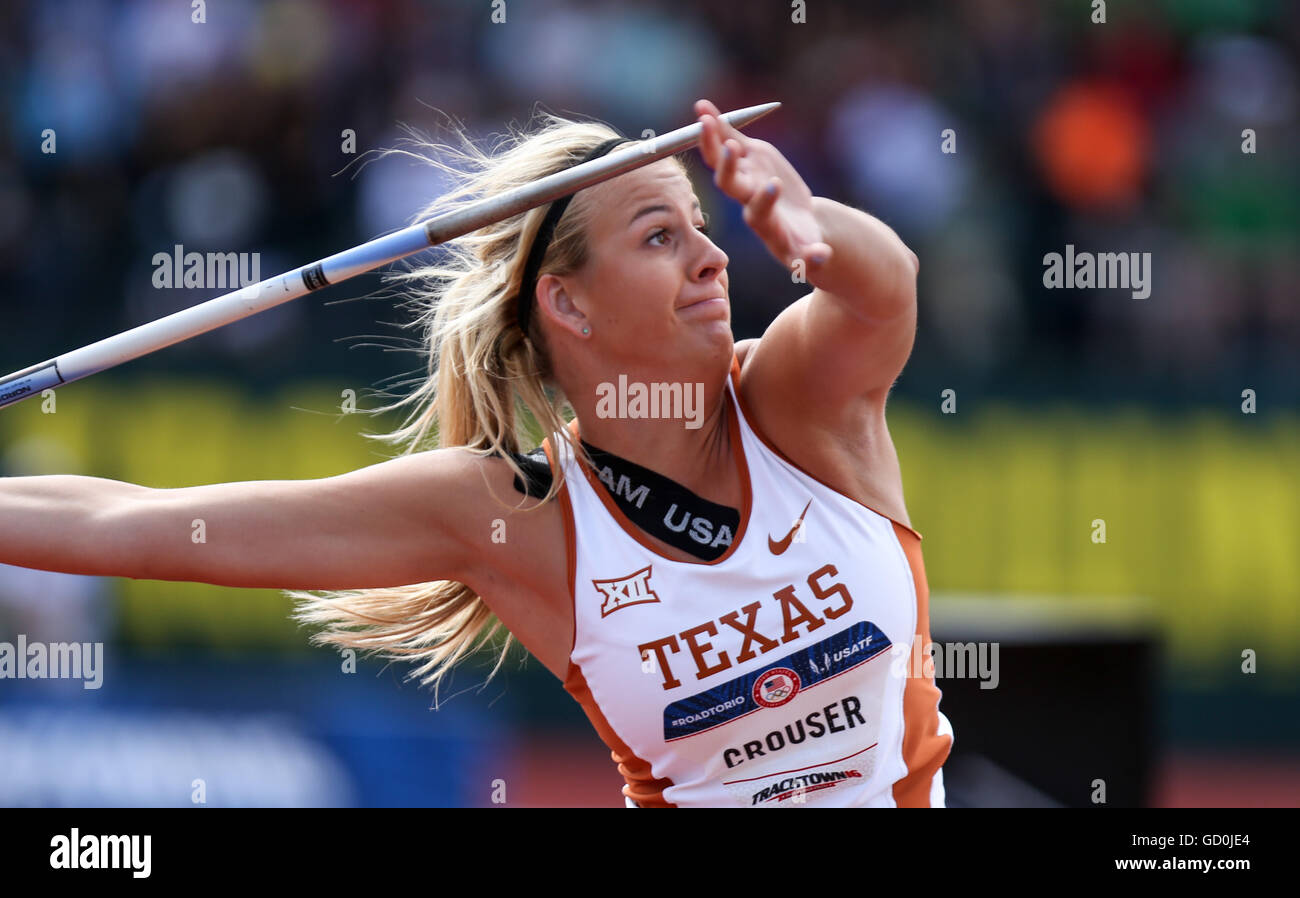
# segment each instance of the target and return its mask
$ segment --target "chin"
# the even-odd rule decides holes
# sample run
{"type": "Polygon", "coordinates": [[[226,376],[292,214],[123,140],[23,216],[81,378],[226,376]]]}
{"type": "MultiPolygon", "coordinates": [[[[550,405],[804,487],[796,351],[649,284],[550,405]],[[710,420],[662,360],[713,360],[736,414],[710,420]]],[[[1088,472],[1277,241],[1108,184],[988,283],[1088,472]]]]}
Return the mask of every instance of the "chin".
{"type": "Polygon", "coordinates": [[[719,318],[706,321],[693,322],[690,327],[678,331],[675,348],[677,354],[684,357],[684,361],[690,359],[700,360],[704,359],[715,360],[725,358],[729,359],[734,352],[735,341],[729,320],[719,318]]]}
{"type": "Polygon", "coordinates": [[[709,322],[707,326],[701,326],[702,335],[713,352],[709,353],[714,357],[730,359],[734,353],[735,341],[730,322],[725,320],[720,320],[715,322],[709,322]]]}

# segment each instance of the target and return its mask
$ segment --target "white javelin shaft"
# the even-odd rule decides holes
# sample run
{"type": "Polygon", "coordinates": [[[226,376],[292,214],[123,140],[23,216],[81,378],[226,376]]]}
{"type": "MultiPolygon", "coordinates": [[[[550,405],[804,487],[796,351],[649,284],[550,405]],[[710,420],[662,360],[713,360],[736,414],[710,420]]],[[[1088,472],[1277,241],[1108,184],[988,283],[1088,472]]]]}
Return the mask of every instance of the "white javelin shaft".
{"type": "MultiPolygon", "coordinates": [[[[48,389],[86,377],[297,298],[328,285],[335,284],[640,167],[697,145],[703,128],[698,122],[660,136],[637,142],[603,156],[469,206],[411,226],[277,276],[244,287],[0,378],[0,408],[48,389]]],[[[744,127],[781,105],[773,102],[724,113],[721,117],[734,127],[744,127]]]]}

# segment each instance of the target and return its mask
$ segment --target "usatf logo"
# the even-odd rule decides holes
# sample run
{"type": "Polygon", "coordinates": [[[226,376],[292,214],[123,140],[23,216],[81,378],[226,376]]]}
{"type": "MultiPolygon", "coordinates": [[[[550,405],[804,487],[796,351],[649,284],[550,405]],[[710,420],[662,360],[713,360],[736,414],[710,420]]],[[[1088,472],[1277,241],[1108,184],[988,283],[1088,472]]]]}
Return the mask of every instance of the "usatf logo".
{"type": "Polygon", "coordinates": [[[790,668],[777,667],[760,676],[753,686],[753,699],[760,705],[767,708],[774,708],[785,704],[793,699],[801,687],[801,682],[798,674],[790,668]]]}
{"type": "Polygon", "coordinates": [[[649,582],[652,566],[647,567],[627,577],[605,580],[592,580],[593,584],[604,599],[601,609],[601,614],[604,618],[613,612],[630,605],[651,602],[660,602],[659,598],[651,588],[649,582]]]}

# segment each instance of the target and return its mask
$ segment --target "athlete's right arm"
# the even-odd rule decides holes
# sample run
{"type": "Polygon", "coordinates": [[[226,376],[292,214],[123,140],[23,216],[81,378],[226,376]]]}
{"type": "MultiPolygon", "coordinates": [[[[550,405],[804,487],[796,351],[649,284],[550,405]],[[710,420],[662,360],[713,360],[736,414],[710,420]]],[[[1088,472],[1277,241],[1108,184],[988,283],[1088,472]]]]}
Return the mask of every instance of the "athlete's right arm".
{"type": "Polygon", "coordinates": [[[391,586],[460,577],[474,562],[478,543],[469,538],[474,510],[487,498],[480,457],[462,449],[440,449],[408,455],[331,478],[237,482],[171,489],[155,489],[101,478],[65,475],[0,478],[0,562],[52,571],[146,579],[204,582],[228,586],[323,590],[391,586]]]}

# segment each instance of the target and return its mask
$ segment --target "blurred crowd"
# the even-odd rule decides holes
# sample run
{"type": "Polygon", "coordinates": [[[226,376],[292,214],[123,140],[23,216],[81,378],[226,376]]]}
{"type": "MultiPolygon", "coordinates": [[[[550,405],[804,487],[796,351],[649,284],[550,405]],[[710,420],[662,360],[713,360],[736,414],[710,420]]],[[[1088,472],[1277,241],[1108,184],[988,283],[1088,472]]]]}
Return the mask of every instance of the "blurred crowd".
{"type": "MultiPolygon", "coordinates": [[[[11,0],[0,6],[0,285],[6,320],[0,365],[11,371],[222,292],[154,286],[152,258],[173,250],[258,253],[264,278],[397,228],[444,186],[433,169],[396,156],[363,165],[365,150],[399,146],[403,123],[439,139],[440,110],[486,141],[537,109],[604,120],[632,136],[686,125],[695,99],[706,95],[725,110],[775,99],[784,105],[752,130],[787,154],[815,192],[868,210],[896,229],[922,259],[917,349],[897,392],[931,399],[944,387],[1019,398],[1124,399],[1234,406],[1245,388],[1258,390],[1262,411],[1300,401],[1300,165],[1300,5],[1262,1],[1109,3],[1104,23],[1091,3],[972,0],[965,2],[654,2],[338,0],[218,0],[198,5],[171,0],[11,0]],[[1152,293],[1137,300],[1126,290],[1046,289],[1043,257],[1069,245],[1082,251],[1152,253],[1152,293]]],[[[255,384],[344,372],[373,381],[416,366],[373,349],[347,350],[403,320],[370,275],[132,364],[133,371],[217,372],[255,384]]],[[[736,337],[756,336],[801,291],[745,229],[737,208],[700,183],[731,266],[736,337]]]]}

